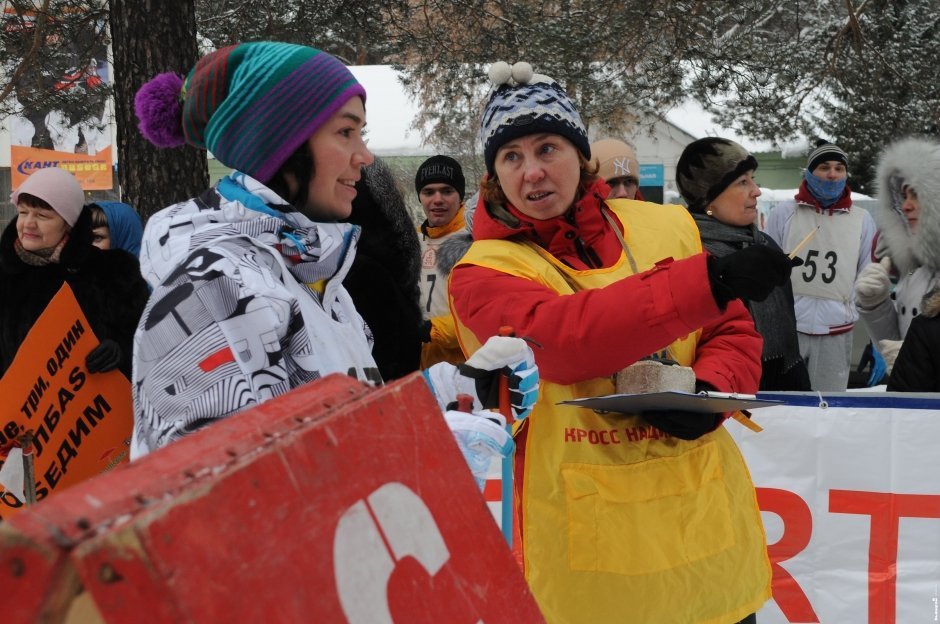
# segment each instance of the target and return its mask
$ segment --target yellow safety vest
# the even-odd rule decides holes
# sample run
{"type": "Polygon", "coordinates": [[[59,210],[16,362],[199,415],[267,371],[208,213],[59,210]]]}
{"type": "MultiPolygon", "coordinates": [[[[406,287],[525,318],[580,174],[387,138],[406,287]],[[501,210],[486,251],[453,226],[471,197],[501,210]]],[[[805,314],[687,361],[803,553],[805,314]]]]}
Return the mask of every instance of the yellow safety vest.
{"type": "MultiPolygon", "coordinates": [[[[557,403],[565,400],[613,393],[614,385],[610,378],[595,378],[567,386],[541,380],[539,400],[528,420],[517,423],[516,438],[523,445],[521,494],[522,538],[525,576],[548,622],[629,623],[701,622],[727,624],[753,614],[770,596],[771,571],[754,487],[741,454],[723,426],[695,441],[685,441],[663,434],[636,415],[605,414],[557,403]]],[[[634,273],[626,254],[612,267],[594,270],[573,270],[533,243],[505,240],[477,240],[459,264],[473,264],[536,281],[563,295],[608,284],[634,273]]],[[[683,207],[625,200],[606,202],[625,227],[624,239],[639,272],[667,257],[678,259],[701,253],[701,243],[695,223],[683,207]]],[[[693,363],[699,331],[674,341],[667,349],[671,358],[688,367],[693,363]]],[[[467,329],[455,314],[460,341],[468,355],[480,347],[480,339],[467,329]]]]}

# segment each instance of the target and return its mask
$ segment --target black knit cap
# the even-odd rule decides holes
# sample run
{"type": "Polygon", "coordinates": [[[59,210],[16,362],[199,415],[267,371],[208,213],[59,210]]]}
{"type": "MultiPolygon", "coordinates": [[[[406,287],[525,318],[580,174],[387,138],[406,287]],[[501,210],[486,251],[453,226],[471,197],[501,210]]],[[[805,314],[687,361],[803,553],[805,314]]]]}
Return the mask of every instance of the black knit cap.
{"type": "Polygon", "coordinates": [[[419,167],[415,177],[415,186],[416,192],[420,193],[424,186],[434,183],[441,183],[451,185],[457,192],[462,202],[465,194],[465,180],[461,166],[456,160],[445,155],[435,155],[422,163],[419,167]]]}
{"type": "Polygon", "coordinates": [[[733,181],[746,172],[756,170],[758,166],[756,159],[742,146],[733,141],[717,137],[708,137],[691,142],[683,151],[677,164],[677,174],[676,179],[679,190],[688,205],[689,211],[695,213],[704,213],[709,204],[729,186],[733,181]]]}
{"type": "Polygon", "coordinates": [[[840,148],[836,145],[823,139],[819,139],[814,150],[808,155],[807,166],[808,171],[812,173],[819,164],[828,161],[837,161],[848,167],[848,161],[847,154],[840,148]]]}

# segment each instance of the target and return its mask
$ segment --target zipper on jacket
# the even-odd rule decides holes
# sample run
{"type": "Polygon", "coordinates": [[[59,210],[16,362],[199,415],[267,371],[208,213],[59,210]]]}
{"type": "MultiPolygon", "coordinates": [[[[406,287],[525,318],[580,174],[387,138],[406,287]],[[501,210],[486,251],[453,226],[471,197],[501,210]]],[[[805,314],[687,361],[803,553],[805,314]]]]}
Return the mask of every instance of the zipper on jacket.
{"type": "MultiPolygon", "coordinates": [[[[579,234],[574,241],[575,249],[579,258],[588,268],[593,269],[601,268],[602,264],[601,259],[592,247],[588,246],[579,234]]],[[[570,210],[564,217],[565,221],[576,229],[574,210],[570,210]]]]}

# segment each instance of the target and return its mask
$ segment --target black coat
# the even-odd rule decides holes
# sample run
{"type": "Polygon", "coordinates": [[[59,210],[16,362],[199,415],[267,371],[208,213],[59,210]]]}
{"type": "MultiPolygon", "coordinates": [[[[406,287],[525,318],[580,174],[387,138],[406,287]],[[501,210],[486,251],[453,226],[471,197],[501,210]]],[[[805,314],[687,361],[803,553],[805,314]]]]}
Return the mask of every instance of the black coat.
{"type": "MultiPolygon", "coordinates": [[[[743,300],[754,320],[755,328],[764,340],[761,359],[762,370],[759,391],[810,391],[811,387],[808,371],[800,353],[794,308],[794,297],[791,283],[788,279],[761,302],[743,300]]],[[[782,253],[779,246],[770,236],[753,226],[732,226],[706,214],[694,213],[693,217],[699,229],[703,245],[709,253],[720,258],[755,244],[762,244],[782,253]]]]}
{"type": "Polygon", "coordinates": [[[350,294],[358,311],[373,332],[374,340],[372,354],[385,381],[396,379],[419,369],[420,359],[422,314],[419,306],[420,248],[416,230],[391,171],[379,158],[363,171],[363,177],[356,186],[358,192],[348,221],[361,226],[362,230],[353,264],[344,281],[344,286],[350,294]]]}
{"type": "Polygon", "coordinates": [[[910,392],[940,392],[940,293],[934,292],[926,296],[922,305],[922,312],[912,320],[892,369],[887,385],[887,391],[910,392]]]}
{"type": "Polygon", "coordinates": [[[102,251],[92,246],[90,215],[87,209],[82,211],[61,254],[59,263],[42,266],[28,265],[19,258],[14,247],[17,236],[15,218],[0,236],[0,376],[6,372],[20,346],[35,322],[64,282],[69,284],[93,331],[99,340],[111,339],[117,342],[123,351],[120,369],[130,378],[134,332],[149,295],[146,283],[141,275],[137,258],[122,250],[102,251]]]}

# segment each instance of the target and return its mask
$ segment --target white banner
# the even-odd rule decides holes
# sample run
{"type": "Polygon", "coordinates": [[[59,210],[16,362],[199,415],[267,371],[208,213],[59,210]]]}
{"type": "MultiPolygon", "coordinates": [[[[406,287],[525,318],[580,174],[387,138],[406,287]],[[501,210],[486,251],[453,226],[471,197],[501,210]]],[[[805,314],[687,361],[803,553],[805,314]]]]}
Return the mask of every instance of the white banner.
{"type": "MultiPolygon", "coordinates": [[[[757,434],[730,420],[725,425],[742,450],[755,483],[773,569],[773,598],[758,614],[758,624],[816,623],[833,624],[909,624],[940,621],[940,396],[890,393],[833,393],[822,396],[803,393],[759,394],[760,398],[784,400],[789,404],[753,410],[753,420],[765,429],[757,434]]],[[[500,519],[500,463],[493,461],[484,494],[498,524],[500,519]]]]}
{"type": "MultiPolygon", "coordinates": [[[[901,624],[940,621],[940,451],[940,399],[888,394],[842,394],[826,395],[827,407],[821,408],[817,396],[791,395],[786,400],[815,406],[781,406],[754,410],[753,419],[765,429],[758,434],[730,422],[726,424],[741,448],[756,485],[774,573],[773,598],[758,614],[760,624],[808,622],[839,623],[901,624]]],[[[764,398],[783,398],[783,395],[760,395],[764,398]]]]}

